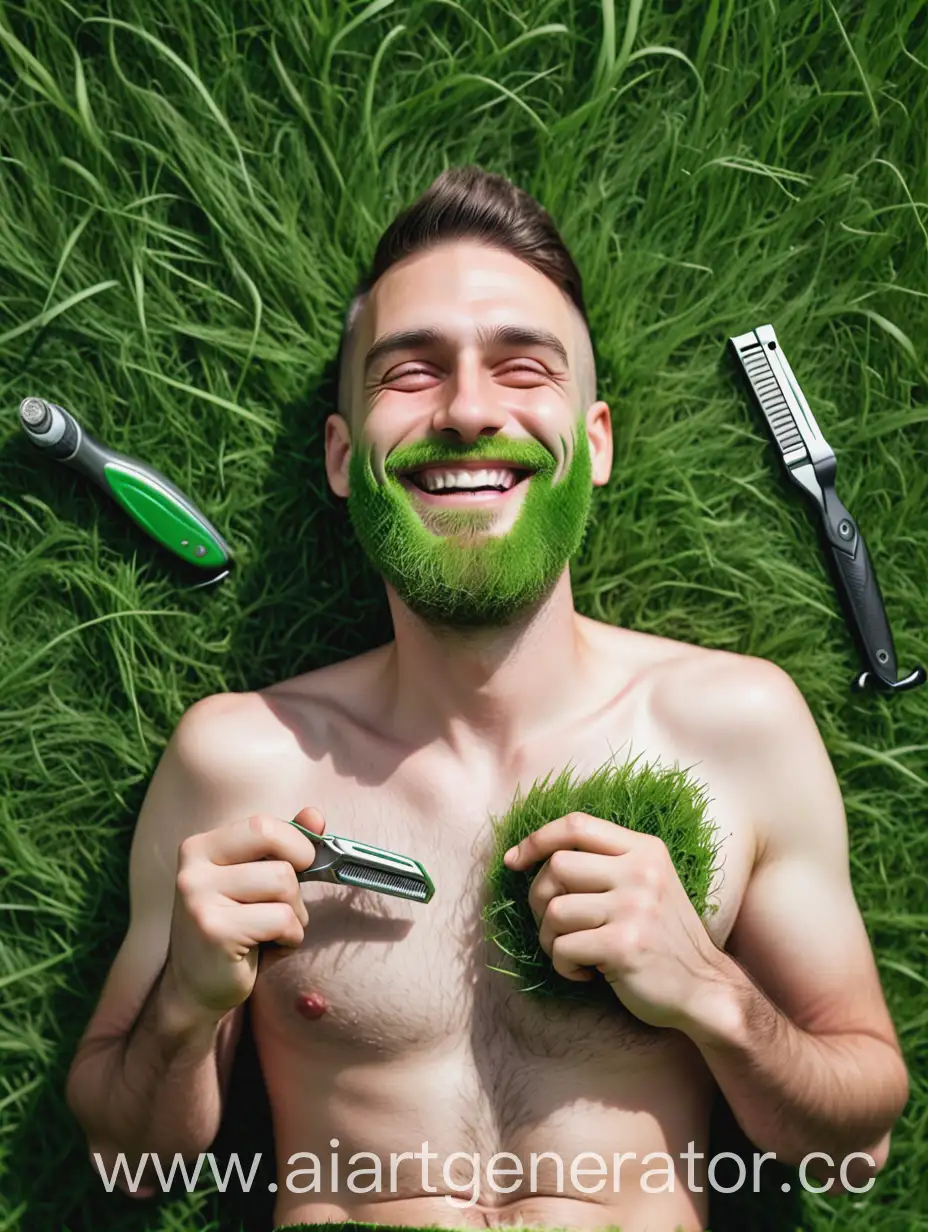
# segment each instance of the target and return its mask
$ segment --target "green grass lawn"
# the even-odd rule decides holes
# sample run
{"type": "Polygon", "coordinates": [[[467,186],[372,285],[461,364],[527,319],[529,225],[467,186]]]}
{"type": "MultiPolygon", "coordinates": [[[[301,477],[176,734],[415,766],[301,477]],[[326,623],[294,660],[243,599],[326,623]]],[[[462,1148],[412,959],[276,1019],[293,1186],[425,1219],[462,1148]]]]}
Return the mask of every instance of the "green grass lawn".
{"type": "MultiPolygon", "coordinates": [[[[572,572],[577,609],[601,621],[773,660],[792,675],[815,714],[844,791],[855,887],[910,1068],[912,1092],[886,1168],[870,1193],[836,1199],[780,1193],[781,1173],[764,1193],[714,1201],[712,1232],[769,1229],[911,1232],[928,1228],[926,1045],[928,688],[890,698],[848,690],[858,664],[806,503],[785,477],[724,356],[727,336],[772,321],[838,461],[838,493],[862,526],[886,601],[902,673],[928,658],[928,402],[924,340],[928,326],[928,16],[923,0],[570,3],[213,0],[127,0],[119,5],[25,0],[0,6],[0,391],[0,1230],[158,1232],[267,1227],[269,1160],[252,1195],[210,1192],[144,1204],[102,1191],[62,1096],[67,1067],[127,924],[127,857],[136,814],[164,744],[187,705],[216,690],[248,690],[362,651],[391,637],[386,602],[324,477],[322,422],[333,409],[332,364],[349,295],[384,226],[448,164],[472,161],[517,180],[552,212],[584,275],[603,396],[614,412],[615,462],[610,486],[594,490],[594,525],[572,572]],[[100,440],[159,468],[190,494],[230,542],[239,568],[226,582],[200,590],[95,487],[37,452],[18,429],[17,406],[28,393],[62,402],[100,440]]],[[[270,1149],[261,1091],[246,1037],[219,1149],[270,1149]]],[[[739,1140],[721,1107],[713,1148],[739,1140]]]]}

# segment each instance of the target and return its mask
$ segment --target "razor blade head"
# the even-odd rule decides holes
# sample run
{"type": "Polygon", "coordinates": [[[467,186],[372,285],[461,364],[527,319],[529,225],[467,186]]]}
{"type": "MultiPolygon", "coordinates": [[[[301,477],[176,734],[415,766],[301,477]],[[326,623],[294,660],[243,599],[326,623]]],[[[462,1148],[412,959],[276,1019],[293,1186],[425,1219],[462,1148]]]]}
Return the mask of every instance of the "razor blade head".
{"type": "Polygon", "coordinates": [[[338,881],[418,901],[429,902],[434,893],[434,886],[421,864],[410,857],[357,841],[338,836],[331,836],[343,858],[334,869],[338,881]]]}
{"type": "Polygon", "coordinates": [[[311,839],[316,847],[316,855],[312,866],[296,875],[299,882],[322,881],[368,889],[413,901],[428,903],[434,895],[434,885],[422,865],[416,860],[398,853],[333,834],[319,835],[291,821],[294,826],[311,839]]]}
{"type": "Polygon", "coordinates": [[[835,457],[825,440],[779,343],[772,325],[764,325],[746,333],[729,338],[729,342],[766,422],[768,429],[785,465],[789,468],[797,467],[835,457]]]}
{"type": "Polygon", "coordinates": [[[334,870],[337,882],[369,889],[414,901],[429,902],[435,890],[429,879],[423,876],[413,877],[406,874],[393,872],[360,864],[346,859],[334,870]]]}

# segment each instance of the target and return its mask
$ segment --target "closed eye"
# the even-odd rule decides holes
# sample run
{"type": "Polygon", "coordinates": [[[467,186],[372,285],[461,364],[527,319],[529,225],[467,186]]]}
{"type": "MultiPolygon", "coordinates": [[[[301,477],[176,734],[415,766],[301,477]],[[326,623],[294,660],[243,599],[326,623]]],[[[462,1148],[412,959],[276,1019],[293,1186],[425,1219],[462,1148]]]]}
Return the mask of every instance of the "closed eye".
{"type": "MultiPolygon", "coordinates": [[[[420,367],[418,368],[409,368],[401,372],[390,374],[383,378],[383,384],[409,376],[420,375],[433,375],[428,369],[420,367]]],[[[525,363],[508,365],[499,375],[505,375],[509,372],[516,371],[522,371],[541,376],[548,375],[542,368],[525,363]]]]}

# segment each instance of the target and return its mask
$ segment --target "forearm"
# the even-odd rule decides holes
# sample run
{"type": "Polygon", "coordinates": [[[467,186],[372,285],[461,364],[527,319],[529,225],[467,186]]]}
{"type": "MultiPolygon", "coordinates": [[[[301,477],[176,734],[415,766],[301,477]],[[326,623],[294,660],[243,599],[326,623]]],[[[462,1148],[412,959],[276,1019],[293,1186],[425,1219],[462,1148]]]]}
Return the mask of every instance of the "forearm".
{"type": "Polygon", "coordinates": [[[68,1102],[84,1129],[92,1152],[98,1150],[109,1161],[122,1151],[132,1167],[145,1153],[194,1155],[207,1148],[218,1132],[222,1109],[222,1095],[216,1059],[219,1045],[232,1026],[232,1015],[219,1018],[199,1013],[184,1005],[173,988],[168,968],[157,980],[128,1038],[88,1042],[77,1055],[68,1083],[68,1102]]]}
{"type": "Polygon", "coordinates": [[[811,1152],[826,1152],[836,1161],[855,1151],[873,1151],[885,1140],[908,1097],[908,1084],[904,1064],[890,1045],[870,1036],[858,1034],[819,1036],[801,1030],[773,1005],[732,958],[720,952],[719,970],[701,1010],[686,1032],[695,1041],[745,1134],[759,1149],[775,1152],[780,1161],[794,1165],[811,1152]]]}

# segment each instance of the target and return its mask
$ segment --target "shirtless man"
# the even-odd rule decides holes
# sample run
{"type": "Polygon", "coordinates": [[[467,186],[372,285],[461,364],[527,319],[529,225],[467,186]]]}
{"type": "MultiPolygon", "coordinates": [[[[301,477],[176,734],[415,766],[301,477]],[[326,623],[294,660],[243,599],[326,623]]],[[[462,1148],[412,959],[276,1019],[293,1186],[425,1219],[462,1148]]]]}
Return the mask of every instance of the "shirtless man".
{"type": "Polygon", "coordinates": [[[387,588],[396,639],[361,656],[249,693],[208,696],[184,713],[153,775],[132,843],[129,928],[71,1070],[67,1096],[108,1176],[118,1153],[196,1156],[214,1141],[246,1001],[273,1115],[277,1166],[276,1225],[351,1220],[406,1226],[526,1225],[695,1232],[707,1223],[707,1122],[717,1083],[753,1144],[790,1165],[821,1151],[806,1176],[863,1187],[887,1160],[891,1129],[907,1099],[908,1079],[849,877],[847,829],[839,787],[812,715],[790,677],[768,661],[694,646],[596,622],[573,610],[568,561],[583,539],[593,487],[607,483],[613,462],[610,411],[595,395],[595,374],[578,275],[549,218],[503,179],[461,168],[445,174],[393,227],[394,248],[382,241],[369,290],[348,320],[338,413],[326,420],[326,474],[387,588]],[[689,767],[707,786],[725,864],[704,923],[691,907],[662,842],[580,813],[549,823],[523,845],[521,868],[544,862],[530,893],[543,947],[563,976],[610,981],[613,1005],[535,1001],[499,971],[479,918],[492,842],[489,816],[506,813],[518,788],[570,763],[583,778],[626,748],[652,762],[689,767]],[[314,844],[286,821],[293,819],[419,858],[437,885],[430,905],[295,878],[313,860],[314,844]],[[430,493],[398,471],[442,461],[494,471],[514,463],[527,476],[501,494],[430,493]]]}

